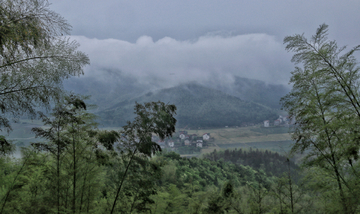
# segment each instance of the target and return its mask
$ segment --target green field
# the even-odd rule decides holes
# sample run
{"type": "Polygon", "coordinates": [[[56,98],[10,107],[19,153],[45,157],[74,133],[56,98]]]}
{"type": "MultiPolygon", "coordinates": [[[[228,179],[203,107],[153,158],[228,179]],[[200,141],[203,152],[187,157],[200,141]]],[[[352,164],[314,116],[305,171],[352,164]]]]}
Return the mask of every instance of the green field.
{"type": "Polygon", "coordinates": [[[211,142],[210,146],[202,149],[202,153],[206,153],[211,152],[215,149],[219,150],[223,149],[238,148],[253,148],[264,149],[275,151],[280,153],[289,151],[293,142],[289,133],[289,128],[283,127],[272,127],[266,128],[259,126],[252,126],[248,127],[225,128],[213,129],[187,130],[189,134],[196,134],[200,136],[205,133],[210,133],[211,137],[214,137],[214,142],[211,142]]]}
{"type": "MultiPolygon", "coordinates": [[[[283,127],[272,127],[266,128],[259,126],[250,126],[248,127],[241,127],[223,128],[211,129],[185,130],[190,134],[196,134],[200,136],[205,133],[209,133],[214,139],[214,141],[210,142],[208,147],[202,149],[202,154],[211,152],[215,149],[219,150],[235,148],[251,148],[276,151],[277,152],[288,152],[293,142],[289,133],[289,128],[283,127]]],[[[12,123],[13,131],[9,134],[3,131],[0,134],[6,136],[6,138],[14,141],[12,142],[19,146],[26,146],[33,142],[41,141],[41,139],[37,139],[31,131],[32,128],[42,126],[42,122],[36,120],[32,121],[28,120],[22,120],[18,123],[12,123]]],[[[118,130],[122,127],[98,127],[103,130],[118,130]]],[[[184,129],[179,129],[176,131],[181,131],[184,129]]]]}

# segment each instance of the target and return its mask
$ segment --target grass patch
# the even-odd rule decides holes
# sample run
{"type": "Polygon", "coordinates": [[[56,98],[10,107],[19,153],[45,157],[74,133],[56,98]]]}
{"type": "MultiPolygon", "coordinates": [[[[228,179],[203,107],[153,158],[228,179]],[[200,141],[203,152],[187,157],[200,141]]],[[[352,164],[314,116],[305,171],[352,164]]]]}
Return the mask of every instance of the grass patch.
{"type": "Polygon", "coordinates": [[[270,134],[284,134],[289,133],[290,130],[291,132],[291,128],[287,127],[279,126],[275,126],[273,127],[261,127],[251,128],[250,130],[253,132],[255,132],[267,135],[270,134]]]}
{"type": "Polygon", "coordinates": [[[241,143],[233,144],[218,144],[218,147],[222,149],[241,148],[249,148],[265,150],[269,150],[282,153],[283,152],[288,152],[291,148],[294,143],[293,141],[264,141],[260,142],[241,143]]]}
{"type": "Polygon", "coordinates": [[[272,141],[284,141],[291,140],[291,136],[288,132],[288,128],[284,127],[274,128],[264,128],[257,126],[249,127],[227,128],[211,129],[195,130],[188,130],[188,134],[196,134],[201,137],[205,133],[210,133],[211,137],[214,137],[216,145],[224,144],[243,143],[257,142],[272,141]]]}

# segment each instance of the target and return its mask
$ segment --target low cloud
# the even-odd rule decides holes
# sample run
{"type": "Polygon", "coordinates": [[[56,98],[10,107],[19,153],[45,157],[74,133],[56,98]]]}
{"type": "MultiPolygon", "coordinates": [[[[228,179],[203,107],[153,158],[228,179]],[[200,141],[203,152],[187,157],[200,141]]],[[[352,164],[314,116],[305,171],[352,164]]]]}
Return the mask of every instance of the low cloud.
{"type": "Polygon", "coordinates": [[[213,35],[209,35],[201,37],[194,41],[180,41],[167,37],[154,41],[150,36],[142,36],[134,43],[113,39],[105,39],[103,40],[87,38],[83,36],[73,36],[71,37],[80,43],[80,50],[88,54],[92,64],[85,69],[85,76],[98,78],[98,80],[111,81],[111,79],[105,77],[102,71],[107,70],[111,70],[115,72],[121,72],[121,75],[131,78],[135,78],[138,83],[152,86],[154,88],[163,88],[193,81],[205,84],[231,84],[234,76],[249,78],[263,81],[273,84],[287,84],[290,77],[290,71],[294,69],[290,61],[291,55],[284,50],[284,45],[274,37],[266,34],[252,34],[231,36],[213,35]]]}

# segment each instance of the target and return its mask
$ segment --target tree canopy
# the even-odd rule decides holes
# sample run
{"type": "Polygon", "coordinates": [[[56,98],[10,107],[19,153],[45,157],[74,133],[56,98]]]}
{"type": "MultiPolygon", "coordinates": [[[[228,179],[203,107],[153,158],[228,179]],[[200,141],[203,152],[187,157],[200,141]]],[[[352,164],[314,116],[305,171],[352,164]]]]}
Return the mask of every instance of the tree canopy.
{"type": "Polygon", "coordinates": [[[327,40],[328,28],[327,24],[321,24],[309,41],[304,35],[287,36],[284,40],[287,50],[295,52],[292,61],[298,64],[302,63],[303,67],[296,67],[289,82],[293,84],[293,90],[282,99],[283,106],[297,121],[292,137],[296,141],[292,152],[307,151],[305,162],[306,166],[318,167],[334,178],[337,184],[339,197],[343,208],[343,213],[354,213],[359,203],[358,187],[359,175],[359,152],[360,148],[359,139],[360,106],[359,87],[359,68],[354,53],[359,50],[360,46],[356,46],[347,52],[343,53],[346,47],[339,47],[336,41],[327,40]]]}
{"type": "Polygon", "coordinates": [[[63,80],[70,77],[83,74],[83,69],[85,65],[89,64],[89,60],[87,56],[78,50],[79,44],[64,36],[70,32],[71,27],[64,18],[49,9],[49,3],[44,0],[0,0],[0,109],[2,114],[0,116],[0,129],[5,127],[8,130],[12,130],[9,121],[9,117],[16,118],[24,114],[34,117],[36,114],[36,107],[49,107],[50,102],[59,99],[63,93],[62,84],[63,80]]]}

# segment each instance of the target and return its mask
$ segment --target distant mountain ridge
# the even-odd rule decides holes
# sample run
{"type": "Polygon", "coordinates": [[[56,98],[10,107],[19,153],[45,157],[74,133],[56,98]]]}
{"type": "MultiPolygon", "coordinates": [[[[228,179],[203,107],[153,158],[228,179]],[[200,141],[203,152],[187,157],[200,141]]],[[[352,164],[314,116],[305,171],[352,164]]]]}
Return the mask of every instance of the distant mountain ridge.
{"type": "Polygon", "coordinates": [[[102,123],[106,125],[117,126],[123,125],[129,120],[134,119],[133,109],[135,102],[141,103],[155,101],[160,101],[177,105],[177,115],[178,125],[182,127],[212,127],[235,126],[261,122],[267,119],[276,119],[277,115],[273,109],[250,101],[244,101],[237,97],[226,94],[218,90],[213,89],[194,83],[189,83],[178,86],[144,94],[144,95],[119,102],[104,110],[98,112],[102,123]]]}
{"type": "MultiPolygon", "coordinates": [[[[104,70],[99,71],[99,76],[88,76],[77,78],[72,78],[65,81],[64,84],[65,89],[86,95],[91,95],[90,103],[97,105],[99,110],[103,110],[108,108],[119,102],[123,101],[149,93],[159,88],[159,86],[154,86],[147,83],[141,83],[134,77],[125,76],[121,71],[108,70],[104,70]]],[[[231,83],[214,82],[210,83],[198,83],[201,85],[224,92],[225,93],[239,98],[243,100],[256,102],[275,109],[280,109],[279,100],[290,91],[290,87],[279,84],[267,84],[264,82],[259,80],[243,78],[238,76],[234,76],[234,81],[231,83]]]]}
{"type": "Polygon", "coordinates": [[[270,120],[275,119],[274,112],[280,109],[279,101],[281,97],[287,94],[290,90],[287,86],[283,85],[266,84],[262,81],[234,76],[234,81],[226,84],[220,81],[204,83],[193,83],[184,84],[169,88],[161,89],[157,86],[147,83],[139,82],[134,76],[127,76],[118,70],[105,69],[101,69],[94,75],[69,79],[64,82],[64,88],[73,92],[91,96],[88,103],[97,105],[97,109],[92,110],[100,116],[100,122],[106,125],[123,125],[128,120],[132,120],[134,116],[133,111],[135,101],[140,102],[159,101],[174,103],[178,106],[178,124],[182,126],[188,125],[193,126],[237,126],[248,123],[257,123],[263,120],[270,120]]]}
{"type": "Polygon", "coordinates": [[[278,84],[266,84],[265,82],[258,80],[245,78],[234,76],[234,83],[229,86],[223,86],[219,85],[214,88],[247,101],[251,101],[265,105],[275,109],[281,109],[280,102],[281,97],[285,96],[286,94],[290,92],[290,87],[284,85],[278,84]]]}

